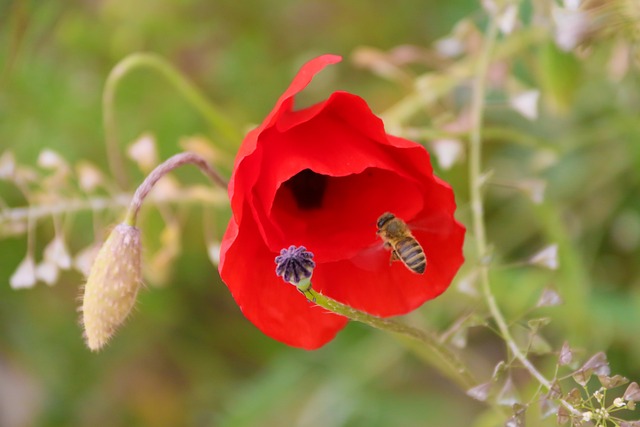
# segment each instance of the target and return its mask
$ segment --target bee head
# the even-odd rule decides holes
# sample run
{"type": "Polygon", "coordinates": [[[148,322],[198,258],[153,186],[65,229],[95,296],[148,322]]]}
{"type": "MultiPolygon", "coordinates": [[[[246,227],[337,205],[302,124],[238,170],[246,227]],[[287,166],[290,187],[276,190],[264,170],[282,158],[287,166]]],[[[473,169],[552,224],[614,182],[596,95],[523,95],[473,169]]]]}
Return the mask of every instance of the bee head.
{"type": "Polygon", "coordinates": [[[377,221],[377,225],[378,229],[380,229],[387,223],[395,218],[396,217],[392,214],[388,212],[386,212],[379,217],[377,221]]]}

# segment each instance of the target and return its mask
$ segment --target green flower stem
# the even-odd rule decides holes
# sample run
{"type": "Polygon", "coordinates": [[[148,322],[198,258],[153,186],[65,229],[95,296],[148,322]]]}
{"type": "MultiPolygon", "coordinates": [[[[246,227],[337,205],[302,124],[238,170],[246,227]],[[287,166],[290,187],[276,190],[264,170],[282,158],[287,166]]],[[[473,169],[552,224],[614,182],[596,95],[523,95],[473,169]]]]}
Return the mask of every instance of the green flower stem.
{"type": "Polygon", "coordinates": [[[192,164],[196,166],[208,177],[216,184],[226,189],[228,184],[226,180],[218,174],[218,172],[206,162],[203,158],[196,154],[190,152],[186,152],[172,156],[164,162],[159,165],[147,176],[143,182],[137,189],[131,201],[124,223],[130,226],[135,226],[137,221],[137,215],[144,200],[157,182],[165,175],[178,167],[188,164],[192,164]]]}
{"type": "Polygon", "coordinates": [[[300,292],[304,294],[308,300],[330,311],[348,318],[391,333],[403,341],[417,341],[426,346],[432,355],[431,362],[446,376],[457,383],[466,391],[478,383],[457,355],[439,340],[437,336],[433,333],[418,329],[392,319],[380,318],[355,309],[325,296],[315,291],[310,286],[306,289],[300,287],[300,292]]]}
{"type": "MultiPolygon", "coordinates": [[[[485,38],[483,48],[478,63],[472,90],[470,147],[469,164],[471,210],[476,249],[481,261],[488,253],[484,215],[482,193],[481,164],[482,140],[482,128],[485,94],[485,81],[491,61],[491,56],[498,33],[498,28],[495,20],[491,19],[485,38]]],[[[488,264],[481,262],[479,266],[479,275],[483,294],[491,314],[498,327],[500,333],[513,355],[523,366],[547,391],[551,390],[553,384],[541,374],[520,349],[513,338],[506,321],[491,290],[489,276],[488,264]]],[[[567,402],[560,399],[562,405],[575,414],[581,413],[567,402]]]]}
{"type": "Polygon", "coordinates": [[[208,101],[196,87],[190,82],[174,67],[160,56],[149,53],[134,53],[121,60],[112,70],[107,79],[103,94],[103,123],[106,141],[109,166],[113,174],[122,188],[126,188],[127,180],[125,169],[119,150],[115,112],[115,97],[117,88],[124,77],[138,68],[149,68],[161,74],[174,86],[187,102],[191,103],[209,123],[211,127],[219,132],[230,149],[235,150],[235,144],[243,137],[235,124],[219,109],[208,101]]]}
{"type": "MultiPolygon", "coordinates": [[[[491,55],[498,33],[498,29],[494,19],[492,19],[486,34],[482,52],[477,65],[476,75],[473,85],[471,111],[471,117],[472,127],[470,137],[470,158],[469,162],[470,172],[470,193],[473,227],[477,253],[480,259],[484,258],[488,251],[484,218],[482,194],[481,165],[482,133],[482,126],[485,92],[485,81],[491,60],[491,55]]],[[[491,314],[494,319],[503,338],[515,356],[536,379],[547,389],[551,389],[551,383],[538,372],[520,350],[512,337],[506,321],[499,308],[490,286],[488,267],[486,263],[479,264],[481,284],[484,296],[491,314]]]]}

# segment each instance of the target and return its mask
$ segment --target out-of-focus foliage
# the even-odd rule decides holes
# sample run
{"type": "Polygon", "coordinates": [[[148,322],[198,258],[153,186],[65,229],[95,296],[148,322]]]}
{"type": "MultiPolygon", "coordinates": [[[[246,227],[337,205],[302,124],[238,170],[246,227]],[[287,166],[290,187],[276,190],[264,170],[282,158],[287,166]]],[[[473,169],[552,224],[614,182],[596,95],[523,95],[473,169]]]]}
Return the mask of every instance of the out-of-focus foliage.
{"type": "MultiPolygon", "coordinates": [[[[203,233],[219,237],[230,213],[220,199],[210,195],[188,204],[161,203],[143,213],[147,284],[132,316],[106,350],[95,355],[84,348],[76,310],[82,275],[73,269],[62,269],[54,287],[39,282],[32,290],[13,291],[8,282],[30,249],[40,264],[45,246],[61,235],[72,257],[104,237],[106,228],[122,219],[123,203],[98,211],[82,210],[39,218],[28,240],[23,225],[0,230],[0,426],[348,426],[497,425],[495,414],[451,385],[390,336],[353,324],[322,350],[308,352],[292,349],[266,338],[241,316],[209,259],[203,233]]],[[[319,53],[339,53],[351,60],[327,72],[305,95],[341,88],[364,96],[397,132],[425,143],[440,160],[439,174],[452,184],[457,194],[461,220],[470,225],[466,162],[468,89],[465,82],[486,23],[486,12],[474,1],[231,1],[138,1],[110,0],[47,2],[18,0],[0,3],[0,156],[11,150],[33,189],[45,184],[42,191],[25,192],[0,178],[0,209],[55,202],[55,197],[82,194],[80,161],[89,162],[107,177],[95,194],[108,197],[115,184],[108,171],[101,118],[102,88],[113,65],[130,53],[147,50],[164,56],[242,126],[261,121],[301,62],[319,53]],[[445,61],[434,55],[456,31],[469,49],[445,61]],[[457,89],[431,104],[428,98],[446,85],[449,76],[457,89]],[[409,118],[401,108],[418,93],[418,106],[409,118]],[[44,148],[60,154],[69,169],[44,156],[44,148]],[[467,67],[452,67],[468,55],[467,67]],[[416,45],[416,49],[391,50],[401,45],[416,45]],[[407,66],[402,58],[419,58],[407,66]],[[370,64],[394,65],[381,70],[370,64]]],[[[500,35],[495,52],[511,45],[511,52],[491,68],[485,128],[486,214],[492,253],[492,286],[507,319],[522,327],[525,342],[532,326],[525,319],[549,317],[553,320],[542,329],[551,349],[559,349],[567,339],[579,358],[606,350],[614,372],[636,380],[640,378],[640,213],[640,82],[633,61],[633,35],[623,21],[585,35],[579,48],[563,51],[551,33],[521,32],[500,35]],[[536,268],[536,251],[557,244],[558,270],[536,268]],[[546,288],[555,290],[565,303],[531,309],[546,288]],[[539,96],[536,120],[529,120],[532,97],[539,96]],[[528,98],[512,99],[532,90],[528,98]]],[[[186,138],[221,138],[158,74],[141,69],[124,79],[115,99],[122,153],[146,132],[154,136],[160,160],[180,150],[186,138]]],[[[486,329],[483,305],[473,296],[474,264],[470,264],[448,292],[409,317],[411,322],[449,331],[450,342],[462,346],[481,381],[489,381],[495,363],[505,358],[503,342],[486,329]]],[[[522,1],[518,17],[528,30],[545,1],[522,1]]],[[[140,163],[127,162],[131,183],[140,182],[145,172],[140,163]]],[[[202,183],[194,171],[175,172],[175,183],[202,183]]],[[[554,419],[542,420],[530,411],[528,425],[553,425],[554,419]]],[[[478,262],[469,243],[468,260],[478,262]]],[[[515,382],[524,382],[516,369],[515,382]]]]}

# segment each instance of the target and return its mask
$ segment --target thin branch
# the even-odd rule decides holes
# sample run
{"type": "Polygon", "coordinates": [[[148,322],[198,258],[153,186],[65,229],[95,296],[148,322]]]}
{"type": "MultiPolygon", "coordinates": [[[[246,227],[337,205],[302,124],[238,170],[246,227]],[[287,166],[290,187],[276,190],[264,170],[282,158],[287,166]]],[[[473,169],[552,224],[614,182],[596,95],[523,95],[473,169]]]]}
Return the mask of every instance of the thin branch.
{"type": "Polygon", "coordinates": [[[192,164],[196,166],[216,184],[225,189],[227,188],[228,182],[208,163],[200,156],[194,153],[186,152],[172,156],[164,162],[159,165],[147,176],[143,182],[137,189],[131,201],[125,222],[133,227],[136,223],[137,215],[144,200],[159,180],[168,173],[181,166],[188,164],[192,164]]]}
{"type": "MultiPolygon", "coordinates": [[[[477,66],[472,91],[471,115],[470,154],[469,167],[471,208],[476,249],[481,261],[485,258],[488,252],[484,215],[484,210],[482,194],[481,163],[482,145],[482,125],[484,108],[486,79],[491,61],[491,56],[498,33],[498,28],[494,19],[491,19],[477,66]]],[[[484,262],[480,262],[479,271],[484,298],[502,336],[513,355],[534,378],[547,390],[551,390],[553,384],[543,376],[521,351],[512,336],[506,321],[491,290],[489,276],[488,265],[484,262]]],[[[561,404],[576,415],[581,413],[565,400],[560,399],[561,404]]]]}
{"type": "MultiPolygon", "coordinates": [[[[30,218],[35,222],[54,215],[68,214],[86,211],[98,212],[112,210],[118,210],[128,206],[132,198],[131,193],[119,193],[109,197],[100,197],[61,199],[55,203],[47,204],[34,204],[28,207],[21,207],[7,208],[0,210],[0,237],[16,234],[9,231],[17,226],[21,229],[25,229],[30,218]]],[[[146,199],[151,202],[171,204],[181,204],[204,203],[211,205],[217,205],[228,204],[226,193],[218,190],[192,192],[187,190],[174,193],[176,194],[164,195],[160,200],[146,199]]]]}
{"type": "Polygon", "coordinates": [[[204,97],[201,92],[174,67],[160,56],[149,53],[134,53],[121,60],[111,71],[106,81],[102,99],[103,105],[103,121],[110,172],[116,177],[121,188],[127,189],[127,179],[126,170],[120,152],[118,138],[118,131],[115,113],[115,101],[116,91],[123,78],[137,68],[149,68],[158,72],[167,79],[170,84],[174,86],[187,102],[194,106],[210,124],[214,128],[224,137],[223,141],[230,141],[229,148],[242,138],[238,129],[224,113],[204,97]]]}

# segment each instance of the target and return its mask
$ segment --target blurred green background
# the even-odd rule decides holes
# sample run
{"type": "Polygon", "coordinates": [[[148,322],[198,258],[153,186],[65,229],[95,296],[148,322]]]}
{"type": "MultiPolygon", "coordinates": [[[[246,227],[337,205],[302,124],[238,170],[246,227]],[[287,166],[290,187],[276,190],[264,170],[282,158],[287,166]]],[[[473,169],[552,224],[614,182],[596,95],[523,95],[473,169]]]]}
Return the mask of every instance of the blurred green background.
{"type": "MultiPolygon", "coordinates": [[[[364,426],[483,425],[485,408],[430,369],[390,336],[352,324],[327,346],[314,352],[291,349],[264,336],[243,317],[208,258],[202,236],[202,208],[182,212],[181,249],[165,285],[150,284],[142,291],[135,313],[102,353],[92,354],[84,347],[76,309],[83,277],[74,271],[64,272],[58,284],[19,291],[10,289],[9,279],[27,251],[26,235],[3,233],[0,242],[0,412],[0,426],[364,426]]],[[[58,151],[71,165],[84,158],[107,170],[101,114],[102,88],[113,65],[130,53],[147,50],[164,56],[243,127],[262,121],[301,63],[320,53],[342,54],[347,61],[329,71],[319,96],[340,88],[362,95],[379,114],[407,94],[407,88],[385,81],[348,61],[357,47],[370,46],[385,50],[404,44],[426,46],[449,33],[461,18],[483,16],[476,1],[313,1],[93,0],[49,1],[0,1],[0,153],[10,149],[22,165],[34,165],[43,147],[58,151]]],[[[566,339],[583,349],[582,356],[607,349],[614,372],[640,379],[640,279],[638,258],[640,243],[640,82],[633,72],[620,81],[607,80],[605,66],[612,45],[608,40],[588,58],[563,60],[539,46],[530,47],[512,72],[567,105],[564,113],[544,104],[539,122],[530,123],[508,110],[500,99],[489,105],[486,121],[497,128],[512,128],[530,144],[511,144],[502,134],[488,140],[485,163],[498,179],[540,178],[548,181],[546,201],[538,206],[505,186],[492,186],[487,195],[488,232],[497,261],[515,263],[549,243],[559,243],[561,269],[555,272],[532,268],[496,269],[491,279],[508,318],[517,319],[533,304],[543,288],[550,284],[566,299],[566,306],[538,310],[533,314],[554,319],[544,332],[555,349],[566,339]],[[542,168],[535,161],[550,152],[555,161],[542,168]]],[[[116,101],[120,139],[127,144],[148,130],[156,136],[161,159],[180,151],[178,142],[183,136],[206,135],[215,141],[218,135],[159,75],[142,69],[124,80],[116,101]]],[[[464,314],[483,310],[482,303],[453,289],[409,318],[443,331],[464,314]]],[[[502,342],[485,328],[472,328],[469,339],[472,363],[483,381],[489,378],[494,364],[504,356],[502,342]]],[[[106,226],[119,218],[117,209],[107,214],[78,213],[65,221],[65,234],[72,254],[103,236],[94,234],[94,221],[106,226]]],[[[453,185],[458,197],[460,219],[470,225],[465,164],[438,173],[453,185]]],[[[0,198],[9,206],[24,206],[26,201],[10,182],[0,182],[0,198]]],[[[51,220],[44,220],[37,226],[36,253],[54,236],[51,220]]],[[[162,228],[160,217],[149,212],[146,231],[151,248],[162,228]]],[[[221,234],[230,213],[224,207],[203,212],[215,215],[214,230],[221,234]]],[[[179,172],[180,181],[202,182],[195,173],[179,172]]],[[[136,181],[144,176],[131,165],[130,173],[136,181]]]]}

